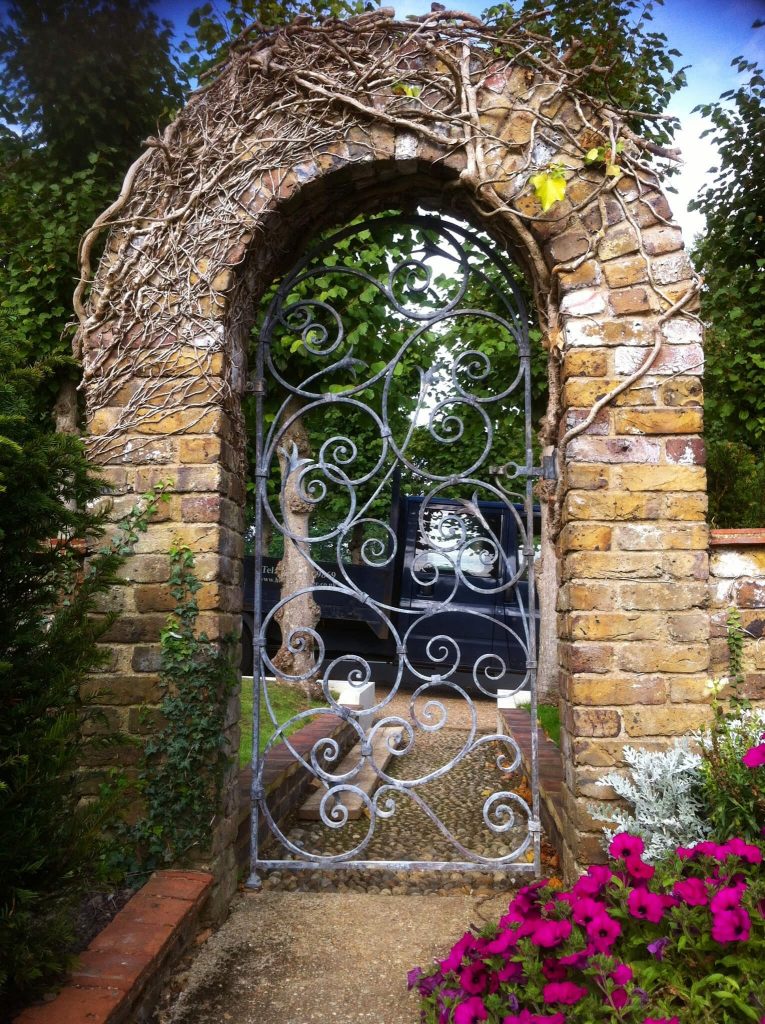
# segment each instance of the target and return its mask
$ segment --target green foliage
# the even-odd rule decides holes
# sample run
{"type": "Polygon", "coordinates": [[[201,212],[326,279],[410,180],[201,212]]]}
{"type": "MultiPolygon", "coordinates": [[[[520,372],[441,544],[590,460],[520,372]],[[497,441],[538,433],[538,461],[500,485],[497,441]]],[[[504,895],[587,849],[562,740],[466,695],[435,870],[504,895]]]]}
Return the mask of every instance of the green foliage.
{"type": "Polygon", "coordinates": [[[300,17],[316,22],[328,17],[341,18],[361,13],[365,8],[365,0],[229,0],[227,7],[210,2],[206,2],[192,11],[187,22],[193,33],[178,47],[185,58],[184,70],[189,79],[198,78],[225,58],[230,49],[235,49],[240,40],[245,44],[249,41],[244,33],[253,26],[255,32],[272,29],[300,17]]]}
{"type": "Polygon", "coordinates": [[[87,165],[88,155],[95,150],[110,151],[121,173],[138,154],[143,137],[157,132],[158,125],[182,99],[177,70],[171,56],[171,24],[158,18],[147,0],[11,0],[0,23],[0,118],[23,135],[27,146],[45,147],[46,158],[54,164],[58,174],[80,170],[87,165]]]}
{"type": "MultiPolygon", "coordinates": [[[[709,504],[708,521],[713,528],[757,528],[765,526],[765,460],[762,449],[758,452],[743,441],[721,439],[710,436],[706,442],[709,504]]],[[[710,430],[717,430],[718,423],[710,422],[710,430]]]]}
{"type": "MultiPolygon", "coordinates": [[[[681,56],[677,50],[668,47],[666,35],[652,29],[653,12],[664,0],[579,0],[575,3],[560,0],[544,3],[540,0],[519,0],[489,8],[485,13],[486,18],[501,25],[510,24],[519,16],[528,16],[527,27],[553,42],[560,56],[566,54],[569,68],[584,72],[577,85],[594,98],[626,110],[657,115],[666,110],[671,98],[685,83],[684,71],[675,67],[675,59],[681,56]]],[[[672,142],[675,125],[672,121],[636,115],[630,121],[630,127],[648,141],[663,146],[672,142]]]]}
{"type": "MultiPolygon", "coordinates": [[[[327,704],[324,699],[316,700],[307,698],[302,690],[292,685],[272,682],[268,685],[269,702],[276,722],[272,721],[262,706],[259,736],[259,748],[262,753],[276,729],[282,727],[301,712],[316,707],[326,708],[327,704]]],[[[241,692],[241,710],[242,732],[239,751],[239,761],[240,769],[250,767],[252,753],[253,689],[253,677],[242,677],[241,692]]],[[[284,727],[282,737],[288,737],[306,724],[304,720],[300,720],[284,727]]]]}
{"type": "Polygon", "coordinates": [[[765,479],[765,390],[762,385],[765,362],[765,190],[761,187],[765,171],[765,149],[762,143],[765,120],[765,79],[761,68],[739,56],[731,63],[745,79],[717,101],[695,108],[714,125],[704,134],[711,135],[720,157],[714,180],[690,206],[706,216],[707,230],[697,243],[693,257],[706,282],[702,298],[702,317],[708,322],[705,383],[706,420],[711,439],[737,446],[732,464],[724,465],[725,449],[711,447],[710,482],[712,493],[721,493],[716,510],[724,509],[719,525],[745,525],[735,517],[735,503],[741,506],[750,525],[764,525],[763,511],[756,515],[754,490],[759,492],[762,509],[762,486],[765,479]],[[749,471],[753,463],[757,471],[753,478],[749,471]]]}
{"type": "Polygon", "coordinates": [[[195,596],[201,585],[194,573],[194,556],[187,546],[172,548],[170,586],[177,608],[161,634],[160,686],[164,695],[159,709],[162,725],[146,742],[139,768],[138,794],[145,804],[145,814],[134,825],[124,825],[121,831],[123,865],[142,873],[171,864],[182,864],[209,847],[211,823],[219,809],[223,775],[230,762],[223,737],[228,698],[239,681],[232,665],[233,637],[217,642],[195,629],[199,610],[195,596]]]}
{"type": "Polygon", "coordinates": [[[35,993],[66,966],[72,933],[71,910],[81,892],[97,875],[101,849],[100,830],[111,809],[109,801],[80,805],[75,787],[75,771],[84,762],[80,721],[90,713],[79,689],[87,673],[104,665],[104,652],[97,644],[113,617],[91,618],[98,597],[113,584],[138,531],[144,530],[159,497],[152,493],[144,506],[133,511],[108,543],[91,559],[85,574],[69,542],[99,535],[102,519],[82,509],[102,492],[102,484],[86,462],[78,438],[50,433],[35,411],[37,389],[52,370],[46,365],[15,369],[12,347],[0,340],[0,362],[10,369],[0,384],[0,704],[0,1009],[15,998],[35,993]]]}

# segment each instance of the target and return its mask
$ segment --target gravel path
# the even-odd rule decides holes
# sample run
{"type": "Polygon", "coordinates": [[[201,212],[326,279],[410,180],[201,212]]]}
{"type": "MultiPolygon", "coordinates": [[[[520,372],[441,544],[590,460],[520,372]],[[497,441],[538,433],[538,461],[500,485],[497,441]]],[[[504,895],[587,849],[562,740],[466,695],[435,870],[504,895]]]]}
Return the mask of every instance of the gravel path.
{"type": "MultiPolygon", "coordinates": [[[[529,799],[521,768],[510,773],[500,770],[496,761],[502,754],[511,763],[516,753],[510,745],[494,740],[463,757],[443,775],[416,788],[417,794],[425,801],[453,836],[469,850],[482,857],[499,858],[509,855],[521,845],[527,834],[527,818],[520,807],[506,831],[496,835],[487,826],[483,816],[487,800],[497,791],[512,790],[529,799]]],[[[271,889],[383,893],[420,893],[434,890],[468,892],[471,886],[506,886],[508,869],[490,865],[477,877],[455,872],[362,871],[349,869],[331,873],[276,870],[264,876],[264,887],[271,889]]],[[[429,860],[452,861],[466,858],[407,794],[394,794],[396,809],[391,818],[378,818],[371,840],[358,856],[363,860],[429,860]]],[[[469,739],[470,711],[460,698],[442,697],[447,714],[444,728],[435,733],[417,732],[413,750],[402,757],[393,757],[386,771],[396,779],[417,779],[450,762],[465,748],[469,739]]],[[[296,846],[324,856],[345,852],[363,841],[369,831],[369,818],[365,815],[335,830],[320,822],[293,821],[287,828],[287,836],[296,846]]],[[[476,701],[479,735],[494,734],[497,720],[495,701],[476,701]]],[[[399,692],[385,709],[385,716],[398,715],[410,721],[409,694],[399,692]]],[[[278,859],[291,859],[289,852],[273,845],[269,854],[278,859]]],[[[500,825],[506,820],[490,814],[490,820],[500,825]]],[[[521,862],[531,859],[531,852],[521,855],[521,862]]]]}
{"type": "Polygon", "coordinates": [[[389,897],[372,895],[296,893],[248,893],[237,898],[228,921],[197,950],[166,987],[155,1024],[357,1024],[414,1024],[418,1021],[417,998],[406,990],[406,974],[414,965],[426,966],[437,955],[442,956],[470,925],[494,921],[506,909],[509,894],[487,900],[469,896],[425,896],[389,897]]]}

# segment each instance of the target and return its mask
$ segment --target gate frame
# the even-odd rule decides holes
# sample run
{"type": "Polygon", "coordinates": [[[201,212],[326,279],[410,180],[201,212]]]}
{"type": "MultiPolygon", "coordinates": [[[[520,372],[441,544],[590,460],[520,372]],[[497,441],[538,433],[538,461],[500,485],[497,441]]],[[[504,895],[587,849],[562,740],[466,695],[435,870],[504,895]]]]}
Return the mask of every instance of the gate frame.
{"type": "MultiPolygon", "coordinates": [[[[625,743],[659,747],[708,718],[707,525],[701,406],[702,328],[693,312],[699,287],[660,185],[641,161],[640,142],[620,115],[577,94],[560,62],[548,72],[494,57],[485,41],[492,31],[468,16],[439,12],[402,24],[386,9],[317,30],[300,22],[235,48],[215,81],[195,95],[178,118],[129,171],[121,196],[89,231],[82,249],[82,281],[74,300],[81,324],[75,349],[83,358],[89,450],[114,488],[116,512],[159,480],[172,479],[173,500],[141,541],[113,603],[123,614],[108,636],[113,670],[94,681],[110,691],[101,701],[110,721],[130,735],[146,735],[140,707],[157,703],[157,640],[171,606],[166,553],[178,539],[197,554],[203,627],[212,638],[228,634],[240,621],[244,486],[244,435],[239,397],[246,387],[246,340],[255,305],[269,282],[293,261],[304,237],[363,213],[414,203],[454,211],[495,238],[529,272],[550,358],[551,400],[543,437],[558,446],[558,486],[547,498],[560,575],[557,629],[565,780],[563,869],[569,875],[602,856],[599,825],[586,810],[589,799],[614,797],[599,781],[603,771],[621,765],[625,743]],[[609,181],[584,158],[596,138],[627,137],[623,174],[609,181]],[[568,176],[567,197],[542,215],[529,177],[557,162],[568,176]],[[348,49],[358,46],[393,69],[370,101],[361,84],[365,70],[348,49]],[[91,249],[100,230],[114,222],[87,301],[91,249]],[[335,86],[309,81],[294,69],[307,55],[335,86]],[[400,81],[427,81],[418,97],[401,96],[400,81]],[[447,84],[428,107],[434,80],[447,84]]],[[[218,875],[221,906],[235,887],[236,772],[231,769],[204,862],[218,875]]],[[[230,749],[238,747],[238,708],[232,701],[227,722],[230,749]]],[[[89,757],[84,774],[105,763],[100,750],[89,757]]]]}

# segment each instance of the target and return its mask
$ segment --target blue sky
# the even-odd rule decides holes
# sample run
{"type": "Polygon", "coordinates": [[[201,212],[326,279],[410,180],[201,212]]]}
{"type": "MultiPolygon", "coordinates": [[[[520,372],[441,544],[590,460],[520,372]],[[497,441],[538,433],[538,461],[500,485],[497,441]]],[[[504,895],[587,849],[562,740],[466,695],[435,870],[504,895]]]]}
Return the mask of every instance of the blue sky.
{"type": "MultiPolygon", "coordinates": [[[[687,205],[705,181],[707,169],[715,163],[715,152],[709,140],[701,140],[700,135],[706,125],[700,115],[690,113],[695,105],[717,99],[721,93],[735,85],[738,76],[730,65],[733,58],[740,54],[765,65],[765,28],[751,29],[756,18],[765,18],[765,0],[665,0],[664,7],[655,11],[654,26],[668,37],[669,46],[680,50],[684,54],[680,63],[692,65],[686,72],[689,86],[674,98],[670,111],[680,117],[683,126],[677,140],[684,153],[683,173],[673,182],[679,194],[670,198],[676,217],[682,225],[688,242],[704,227],[700,215],[688,213],[687,205]]],[[[163,15],[175,23],[178,34],[181,38],[189,12],[201,4],[200,0],[159,0],[158,8],[163,15]]],[[[429,12],[431,0],[383,0],[395,8],[400,17],[429,12]]],[[[455,0],[454,8],[481,15],[491,0],[455,0]]],[[[214,7],[223,11],[229,6],[226,0],[212,0],[214,7]]]]}

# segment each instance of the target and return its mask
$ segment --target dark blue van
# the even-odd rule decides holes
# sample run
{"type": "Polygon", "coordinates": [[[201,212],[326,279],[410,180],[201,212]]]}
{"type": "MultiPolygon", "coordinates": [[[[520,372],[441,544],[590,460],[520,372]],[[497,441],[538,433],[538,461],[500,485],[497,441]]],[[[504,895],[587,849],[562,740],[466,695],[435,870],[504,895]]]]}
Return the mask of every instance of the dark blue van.
{"type": "MultiPolygon", "coordinates": [[[[437,672],[473,688],[476,677],[482,689],[515,688],[526,675],[529,649],[528,586],[519,536],[523,535],[526,514],[522,506],[510,507],[499,501],[462,502],[417,496],[400,498],[390,524],[397,536],[397,556],[383,568],[344,563],[342,570],[327,561],[319,563],[326,576],[351,586],[383,606],[406,649],[409,665],[404,678],[405,685],[417,685],[437,672]]],[[[396,637],[372,604],[353,598],[344,590],[333,590],[326,581],[317,580],[315,598],[321,610],[319,631],[326,648],[326,662],[345,654],[356,654],[370,662],[376,683],[393,682],[397,672],[396,637]]],[[[245,559],[242,673],[251,675],[253,663],[252,640],[255,559],[245,559]]],[[[264,617],[279,602],[281,588],[276,576],[277,558],[263,558],[262,593],[264,617]]],[[[280,642],[278,625],[271,621],[267,633],[267,650],[276,652],[280,642]]],[[[538,512],[535,508],[534,533],[539,533],[538,512]]],[[[537,637],[539,624],[538,610],[534,617],[537,637]]]]}

